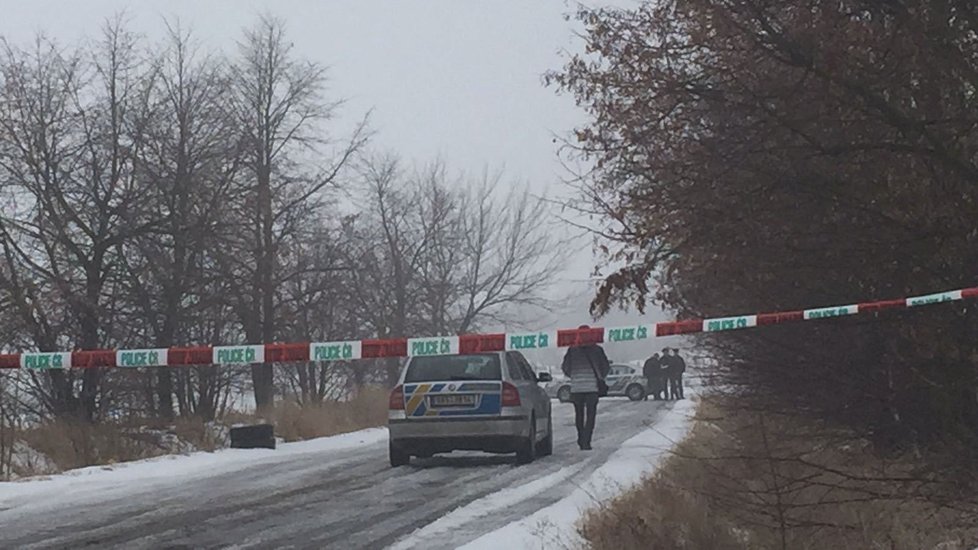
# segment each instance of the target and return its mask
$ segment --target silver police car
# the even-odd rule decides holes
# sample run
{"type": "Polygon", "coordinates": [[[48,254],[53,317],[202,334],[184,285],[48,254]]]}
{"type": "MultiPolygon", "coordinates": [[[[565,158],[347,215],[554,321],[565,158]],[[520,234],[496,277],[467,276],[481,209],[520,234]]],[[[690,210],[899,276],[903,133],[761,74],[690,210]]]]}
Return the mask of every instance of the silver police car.
{"type": "Polygon", "coordinates": [[[537,457],[553,454],[553,435],[550,398],[537,382],[551,382],[550,373],[535,374],[529,363],[518,351],[411,357],[402,370],[398,384],[389,396],[389,453],[391,466],[407,465],[412,456],[425,457],[457,450],[475,450],[493,453],[516,453],[517,462],[523,464],[531,462],[537,457]]]}
{"type": "MultiPolygon", "coordinates": [[[[624,364],[612,364],[605,380],[609,387],[608,396],[625,396],[634,401],[639,401],[645,399],[649,392],[649,384],[638,368],[624,364]]],[[[559,380],[554,380],[544,388],[550,397],[555,397],[560,401],[565,403],[571,401],[571,387],[570,380],[563,377],[559,380]]]]}

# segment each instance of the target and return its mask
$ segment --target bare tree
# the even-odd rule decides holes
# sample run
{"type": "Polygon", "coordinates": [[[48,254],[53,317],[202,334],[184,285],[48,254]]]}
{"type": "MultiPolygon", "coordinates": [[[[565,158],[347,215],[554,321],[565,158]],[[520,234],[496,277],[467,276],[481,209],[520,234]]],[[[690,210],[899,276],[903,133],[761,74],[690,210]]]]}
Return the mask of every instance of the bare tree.
{"type": "Polygon", "coordinates": [[[500,310],[514,306],[549,307],[544,294],[567,255],[562,242],[554,236],[546,224],[547,214],[544,202],[531,196],[527,188],[511,187],[507,193],[499,193],[501,174],[484,173],[481,179],[469,187],[459,214],[460,233],[463,237],[463,260],[464,270],[460,278],[460,296],[462,301],[456,329],[458,333],[470,332],[480,317],[501,323],[509,320],[500,310]]]}
{"type": "MultiPolygon", "coordinates": [[[[357,266],[351,273],[350,289],[358,315],[364,322],[365,332],[374,334],[381,338],[405,336],[410,324],[409,316],[417,310],[418,295],[415,291],[417,270],[424,248],[424,238],[412,224],[411,213],[420,197],[404,184],[399,160],[392,155],[374,157],[364,163],[361,169],[362,187],[362,209],[355,218],[349,219],[345,230],[348,244],[345,248],[347,263],[357,266]]],[[[388,382],[396,377],[399,363],[395,360],[385,360],[388,382]]]]}
{"type": "MultiPolygon", "coordinates": [[[[357,267],[346,264],[341,252],[340,229],[324,225],[332,220],[308,218],[288,248],[289,256],[281,285],[283,289],[278,315],[281,337],[294,341],[321,341],[357,337],[361,329],[343,284],[349,271],[357,267]]],[[[290,365],[278,370],[278,379],[291,390],[300,404],[319,403],[333,394],[347,370],[345,364],[313,362],[290,365]]]]}
{"type": "MultiPolygon", "coordinates": [[[[22,319],[31,327],[38,348],[52,350],[59,342],[51,328],[49,316],[63,315],[61,320],[74,336],[71,346],[89,349],[100,347],[111,339],[111,291],[118,259],[114,249],[131,237],[149,229],[138,215],[140,188],[133,176],[133,161],[142,145],[141,129],[133,125],[134,115],[145,109],[145,68],[136,50],[136,37],[125,31],[120,18],[105,24],[101,40],[94,45],[91,57],[64,55],[56,45],[38,38],[33,52],[22,52],[8,44],[5,50],[2,130],[3,151],[0,164],[21,204],[15,220],[6,220],[4,246],[9,278],[22,319]],[[57,303],[62,310],[59,315],[49,307],[57,303]],[[40,294],[45,287],[50,294],[40,294]]],[[[80,393],[74,395],[74,372],[51,371],[49,389],[37,386],[48,406],[57,414],[74,414],[91,420],[97,414],[99,385],[103,374],[96,368],[83,370],[80,393]]]]}
{"type": "MultiPolygon", "coordinates": [[[[246,32],[233,62],[199,48],[190,33],[172,25],[163,44],[148,44],[125,29],[121,17],[107,23],[99,39],[68,49],[39,37],[28,51],[4,42],[0,55],[0,306],[5,312],[0,328],[12,348],[48,351],[120,347],[169,347],[181,344],[292,341],[459,333],[505,319],[507,305],[545,304],[543,293],[558,250],[542,223],[543,207],[524,190],[504,193],[498,173],[477,178],[451,174],[441,161],[410,171],[393,155],[361,158],[367,135],[365,120],[339,140],[329,126],[340,103],[325,100],[325,69],[295,57],[279,20],[265,16],[246,32]]],[[[71,415],[94,421],[118,413],[169,418],[175,413],[212,418],[227,406],[231,391],[242,391],[244,370],[200,368],[108,371],[93,368],[27,372],[32,396],[19,405],[43,415],[71,415]]],[[[277,381],[303,403],[314,403],[352,391],[354,386],[395,378],[400,361],[328,364],[313,362],[281,369],[276,380],[270,364],[251,368],[251,388],[260,409],[272,405],[277,381]]]]}
{"type": "MultiPolygon", "coordinates": [[[[533,199],[524,188],[502,193],[499,173],[473,181],[462,175],[452,179],[439,161],[413,173],[405,172],[395,156],[378,156],[363,164],[360,194],[354,200],[362,208],[347,224],[346,262],[357,267],[350,274],[350,294],[366,329],[383,337],[401,337],[413,334],[460,334],[473,330],[481,322],[505,322],[505,310],[513,305],[548,306],[545,293],[563,253],[560,244],[547,229],[544,203],[533,199]]],[[[392,361],[387,366],[389,380],[396,377],[398,364],[392,361]]]]}
{"type": "MultiPolygon", "coordinates": [[[[38,36],[31,52],[23,51],[4,41],[2,72],[3,76],[0,159],[6,191],[2,230],[5,269],[0,270],[12,312],[16,312],[24,337],[23,343],[44,351],[55,351],[67,320],[67,306],[58,285],[62,280],[49,265],[51,258],[57,259],[56,242],[67,238],[62,227],[60,231],[48,221],[55,206],[45,201],[47,188],[61,186],[62,178],[72,170],[79,140],[72,123],[72,93],[81,83],[81,59],[61,53],[56,45],[38,36]]],[[[77,408],[70,375],[52,372],[46,387],[37,384],[43,402],[53,412],[64,414],[77,408]]]]}
{"type": "Polygon", "coordinates": [[[422,168],[409,184],[415,195],[410,211],[418,230],[418,235],[423,237],[417,264],[418,307],[420,311],[415,312],[421,322],[416,328],[419,334],[443,335],[456,333],[457,325],[456,306],[461,297],[460,278],[466,266],[465,226],[464,195],[466,182],[461,177],[450,180],[445,163],[438,161],[422,168]]]}
{"type": "MultiPolygon", "coordinates": [[[[221,210],[229,198],[230,185],[238,169],[236,145],[226,137],[235,134],[236,128],[223,95],[227,85],[227,76],[220,60],[200,53],[190,33],[170,25],[168,38],[156,63],[157,80],[150,97],[151,106],[141,123],[146,129],[147,143],[137,161],[137,172],[149,191],[144,199],[147,219],[157,224],[157,230],[135,240],[121,253],[127,284],[136,308],[133,326],[144,327],[143,339],[159,347],[168,347],[189,339],[187,328],[194,320],[202,305],[216,297],[203,294],[205,278],[220,276],[204,266],[218,245],[221,229],[221,210]]],[[[166,417],[173,413],[171,369],[159,368],[157,374],[156,400],[158,413],[166,417]]]]}
{"type": "MultiPolygon", "coordinates": [[[[340,103],[324,101],[325,69],[317,64],[295,59],[281,20],[265,15],[246,32],[240,46],[240,58],[232,67],[232,87],[234,107],[241,133],[241,151],[245,172],[240,181],[245,194],[241,212],[241,233],[246,236],[228,262],[248,278],[239,291],[248,296],[238,306],[246,338],[252,342],[272,341],[277,337],[276,312],[280,278],[280,248],[294,228],[291,224],[299,211],[311,207],[327,187],[335,185],[342,170],[366,141],[365,120],[341,145],[325,166],[312,172],[302,170],[295,163],[301,155],[319,156],[331,145],[322,125],[331,118],[340,103]]],[[[273,401],[273,378],[271,366],[266,364],[253,367],[254,397],[259,407],[269,407],[273,401]]]]}

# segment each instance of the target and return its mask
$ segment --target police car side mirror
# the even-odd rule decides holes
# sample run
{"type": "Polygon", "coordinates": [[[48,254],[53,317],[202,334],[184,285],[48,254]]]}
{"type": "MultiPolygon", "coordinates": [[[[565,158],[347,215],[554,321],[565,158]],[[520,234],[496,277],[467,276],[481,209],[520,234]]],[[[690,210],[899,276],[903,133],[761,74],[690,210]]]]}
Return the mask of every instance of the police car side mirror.
{"type": "Polygon", "coordinates": [[[554,379],[553,378],[551,374],[547,372],[540,372],[537,376],[537,382],[550,382],[554,379]]]}

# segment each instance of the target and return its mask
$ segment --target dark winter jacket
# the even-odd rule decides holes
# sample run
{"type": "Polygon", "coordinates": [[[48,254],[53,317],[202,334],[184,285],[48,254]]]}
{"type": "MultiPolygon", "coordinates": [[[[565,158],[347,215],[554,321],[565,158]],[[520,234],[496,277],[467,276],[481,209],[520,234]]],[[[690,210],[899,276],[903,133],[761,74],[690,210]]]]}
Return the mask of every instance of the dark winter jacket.
{"type": "Polygon", "coordinates": [[[599,345],[592,344],[583,346],[575,346],[568,349],[562,363],[562,372],[571,379],[571,393],[577,393],[598,392],[595,370],[602,380],[606,377],[610,369],[610,364],[603,349],[599,345]]]}
{"type": "Polygon", "coordinates": [[[660,376],[660,367],[662,358],[656,356],[652,356],[646,360],[643,366],[643,375],[647,380],[652,380],[660,376]]]}
{"type": "Polygon", "coordinates": [[[685,361],[679,355],[670,355],[663,358],[663,362],[666,364],[669,377],[679,377],[685,372],[686,368],[685,361]]]}

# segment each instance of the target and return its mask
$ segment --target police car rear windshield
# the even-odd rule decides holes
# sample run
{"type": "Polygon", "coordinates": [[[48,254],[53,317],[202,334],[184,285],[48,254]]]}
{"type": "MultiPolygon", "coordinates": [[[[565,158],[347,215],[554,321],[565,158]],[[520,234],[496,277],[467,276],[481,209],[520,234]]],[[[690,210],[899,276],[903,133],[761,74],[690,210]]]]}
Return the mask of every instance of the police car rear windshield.
{"type": "Polygon", "coordinates": [[[501,366],[498,354],[474,354],[472,355],[421,357],[413,357],[404,378],[406,383],[418,382],[464,380],[501,380],[501,366]]]}

